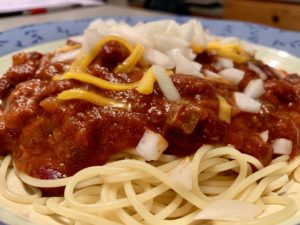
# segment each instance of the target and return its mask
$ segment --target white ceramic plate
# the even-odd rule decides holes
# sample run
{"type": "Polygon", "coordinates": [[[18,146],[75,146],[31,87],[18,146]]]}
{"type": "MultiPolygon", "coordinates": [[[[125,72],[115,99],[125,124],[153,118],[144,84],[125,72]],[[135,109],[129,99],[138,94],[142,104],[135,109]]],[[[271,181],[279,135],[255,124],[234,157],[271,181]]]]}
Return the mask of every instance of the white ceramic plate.
{"type": "MultiPolygon", "coordinates": [[[[26,205],[8,204],[0,194],[0,220],[10,225],[33,225],[33,223],[29,222],[26,218],[33,220],[37,224],[48,224],[50,225],[57,224],[54,220],[50,220],[43,216],[33,212],[32,206],[26,205]]],[[[282,69],[287,71],[290,73],[296,73],[300,74],[300,58],[295,57],[288,53],[283,51],[277,50],[267,47],[257,45],[257,51],[256,56],[257,58],[274,67],[282,69]]],[[[29,48],[21,51],[23,52],[36,51],[43,52],[43,53],[52,51],[57,48],[65,44],[65,40],[56,41],[29,48]]],[[[9,54],[0,58],[0,75],[4,73],[11,65],[11,58],[13,54],[9,54]]],[[[279,225],[288,225],[300,223],[300,210],[298,213],[286,221],[279,225]]],[[[299,194],[294,195],[294,198],[297,198],[300,206],[300,185],[298,186],[299,194]]]]}

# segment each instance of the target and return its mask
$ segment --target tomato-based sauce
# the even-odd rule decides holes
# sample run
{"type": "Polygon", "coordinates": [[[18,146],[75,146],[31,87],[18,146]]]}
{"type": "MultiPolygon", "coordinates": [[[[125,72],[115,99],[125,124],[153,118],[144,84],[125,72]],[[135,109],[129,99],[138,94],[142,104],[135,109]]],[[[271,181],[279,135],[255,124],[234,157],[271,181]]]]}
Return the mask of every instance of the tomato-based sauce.
{"type": "MultiPolygon", "coordinates": [[[[259,78],[258,74],[250,69],[244,64],[235,64],[235,67],[246,72],[243,80],[237,85],[181,74],[173,74],[171,78],[181,97],[180,101],[172,102],[166,100],[157,84],[155,84],[153,93],[148,95],[141,94],[135,90],[119,91],[103,90],[92,85],[73,80],[52,80],[53,76],[63,73],[69,69],[71,62],[55,63],[51,62],[52,55],[33,52],[17,54],[13,58],[13,65],[3,76],[0,80],[0,96],[2,100],[2,107],[0,119],[0,155],[11,154],[18,169],[34,177],[45,179],[54,179],[72,175],[83,168],[90,166],[104,164],[113,154],[136,147],[146,128],[161,134],[169,144],[166,153],[181,156],[186,156],[192,154],[204,144],[223,145],[232,145],[240,151],[252,155],[266,165],[271,161],[274,156],[272,146],[273,141],[278,138],[285,138],[293,142],[292,157],[298,154],[299,148],[300,106],[300,78],[296,75],[289,75],[280,78],[270,67],[254,61],[268,76],[264,83],[265,92],[259,101],[263,104],[259,113],[246,113],[237,108],[232,94],[237,91],[242,91],[251,80],[259,78]],[[57,95],[63,91],[74,87],[88,90],[119,101],[130,104],[130,110],[110,107],[103,107],[81,100],[58,100],[57,95]],[[232,107],[231,120],[229,124],[219,118],[219,104],[218,95],[223,96],[232,107]],[[260,133],[269,130],[269,137],[266,143],[262,138],[260,133]]],[[[114,74],[111,69],[130,54],[125,50],[118,50],[120,44],[115,43],[104,47],[101,53],[88,68],[88,73],[115,83],[130,83],[140,80],[143,74],[142,70],[137,68],[128,73],[114,74]]],[[[204,52],[195,58],[203,67],[213,71],[214,56],[204,52]]]]}

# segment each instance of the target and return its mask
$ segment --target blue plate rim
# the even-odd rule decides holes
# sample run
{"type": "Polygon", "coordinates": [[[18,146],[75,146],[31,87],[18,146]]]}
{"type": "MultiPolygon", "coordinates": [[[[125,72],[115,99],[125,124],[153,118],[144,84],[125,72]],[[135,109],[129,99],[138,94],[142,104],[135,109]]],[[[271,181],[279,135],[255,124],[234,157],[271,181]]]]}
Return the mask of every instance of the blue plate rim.
{"type": "Polygon", "coordinates": [[[140,16],[104,16],[100,17],[92,17],[83,19],[69,20],[64,20],[25,25],[13,28],[0,32],[0,56],[1,56],[36,45],[45,43],[81,34],[85,28],[92,20],[100,18],[105,19],[109,19],[122,20],[130,24],[134,24],[140,21],[151,21],[163,19],[173,19],[180,23],[184,22],[191,18],[198,19],[203,23],[204,27],[209,29],[214,34],[227,37],[236,36],[240,38],[251,42],[280,50],[286,51],[293,55],[300,57],[300,33],[298,32],[279,29],[259,24],[232,20],[220,20],[197,17],[183,16],[152,16],[148,17],[140,16]],[[47,34],[48,27],[51,34],[47,34]]]}

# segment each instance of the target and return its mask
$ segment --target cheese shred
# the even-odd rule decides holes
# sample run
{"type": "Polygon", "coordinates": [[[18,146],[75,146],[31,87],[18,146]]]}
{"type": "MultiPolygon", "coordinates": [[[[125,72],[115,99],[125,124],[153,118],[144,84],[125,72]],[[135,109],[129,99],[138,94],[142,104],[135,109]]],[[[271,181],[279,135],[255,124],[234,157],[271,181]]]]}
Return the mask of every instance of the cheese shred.
{"type": "Polygon", "coordinates": [[[138,86],[139,82],[137,82],[126,84],[113,83],[109,81],[96,77],[86,73],[80,72],[68,72],[63,75],[64,80],[65,79],[74,79],[83,82],[95,85],[96,86],[103,89],[120,91],[137,88],[136,87],[138,86]]]}
{"type": "Polygon", "coordinates": [[[95,93],[81,89],[72,89],[61,92],[57,97],[57,98],[62,100],[79,99],[86,101],[99,106],[108,106],[112,107],[126,109],[127,111],[130,107],[128,104],[117,101],[113,99],[107,98],[95,93]]]}
{"type": "Polygon", "coordinates": [[[207,47],[207,51],[212,52],[220,56],[224,57],[229,58],[236,62],[241,63],[248,61],[250,58],[249,54],[245,52],[246,51],[242,49],[240,45],[236,44],[221,44],[220,42],[214,41],[216,42],[209,42],[207,47]]]}
{"type": "Polygon", "coordinates": [[[142,57],[144,52],[144,48],[141,44],[137,44],[136,46],[130,55],[120,64],[114,69],[114,73],[127,73],[131,71],[141,58],[142,57]]]}
{"type": "Polygon", "coordinates": [[[104,45],[106,43],[110,41],[117,41],[126,47],[129,52],[132,53],[133,49],[133,48],[127,41],[122,38],[115,36],[108,36],[103,38],[102,38],[94,47],[88,55],[84,57],[84,58],[81,63],[80,67],[80,71],[85,71],[86,69],[89,65],[95,58],[99,53],[99,51],[104,45]]]}
{"type": "Polygon", "coordinates": [[[220,120],[224,121],[228,123],[230,123],[231,117],[231,107],[229,103],[227,102],[225,98],[219,95],[217,95],[217,97],[219,101],[219,116],[220,120]]]}
{"type": "Polygon", "coordinates": [[[151,71],[151,68],[145,72],[136,89],[139,93],[147,95],[152,93],[153,91],[153,86],[156,80],[152,70],[151,71]]]}

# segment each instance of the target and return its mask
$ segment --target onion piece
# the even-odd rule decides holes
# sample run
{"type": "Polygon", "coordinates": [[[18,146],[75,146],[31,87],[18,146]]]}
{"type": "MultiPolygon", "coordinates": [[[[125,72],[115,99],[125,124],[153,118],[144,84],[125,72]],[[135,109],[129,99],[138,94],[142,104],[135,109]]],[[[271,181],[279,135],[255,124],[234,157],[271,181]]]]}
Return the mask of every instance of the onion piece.
{"type": "Polygon", "coordinates": [[[84,54],[88,55],[92,50],[93,48],[96,44],[101,38],[97,30],[93,29],[88,29],[84,31],[82,46],[84,54]]]}
{"type": "Polygon", "coordinates": [[[192,20],[193,25],[194,29],[194,34],[191,45],[194,52],[198,54],[199,53],[203,52],[207,46],[207,43],[206,36],[201,23],[196,20],[192,20]]]}
{"type": "Polygon", "coordinates": [[[182,32],[182,38],[189,43],[191,43],[192,40],[194,35],[194,29],[193,25],[194,27],[192,20],[189,20],[187,23],[183,24],[181,28],[182,32]]]}
{"type": "Polygon", "coordinates": [[[175,64],[174,61],[172,61],[170,57],[163,53],[155,49],[151,48],[147,48],[144,54],[144,58],[151,64],[156,64],[162,66],[167,69],[169,69],[174,68],[175,64]]]}
{"type": "Polygon", "coordinates": [[[263,80],[261,79],[253,79],[255,80],[251,80],[247,85],[244,90],[244,94],[250,97],[251,98],[256,99],[263,95],[265,93],[264,84],[263,80]]]}
{"type": "Polygon", "coordinates": [[[265,143],[267,143],[269,136],[269,130],[268,130],[261,132],[260,135],[262,139],[265,143]]]}
{"type": "Polygon", "coordinates": [[[170,101],[175,101],[179,99],[180,99],[180,95],[178,91],[174,85],[171,79],[164,68],[158,65],[153,65],[151,68],[160,88],[162,91],[164,96],[170,101]]]}
{"type": "Polygon", "coordinates": [[[137,152],[147,161],[157,160],[166,149],[168,146],[168,142],[158,133],[156,133],[148,129],[146,129],[136,148],[137,152]]]}
{"type": "Polygon", "coordinates": [[[178,184],[184,187],[188,190],[191,190],[192,188],[192,170],[191,163],[187,157],[185,160],[184,158],[178,166],[177,166],[170,172],[169,177],[178,184]]]}
{"type": "Polygon", "coordinates": [[[181,30],[179,29],[181,29],[180,25],[176,23],[177,22],[171,20],[167,27],[166,28],[165,34],[173,36],[180,36],[181,30]]]}
{"type": "Polygon", "coordinates": [[[267,79],[267,76],[264,71],[254,64],[250,62],[248,63],[248,67],[251,71],[252,70],[258,74],[260,78],[264,80],[267,79]]]}
{"type": "Polygon", "coordinates": [[[293,145],[292,141],[284,138],[280,138],[275,140],[274,140],[272,144],[273,149],[273,153],[276,154],[286,155],[290,155],[292,151],[292,147],[293,145]]]}
{"type": "Polygon", "coordinates": [[[244,94],[239,92],[235,92],[234,95],[235,101],[238,108],[243,111],[251,113],[258,113],[261,107],[261,103],[256,100],[253,99],[244,94]]]}
{"type": "Polygon", "coordinates": [[[228,80],[237,85],[244,77],[244,71],[238,69],[232,68],[228,68],[226,69],[225,69],[219,72],[219,74],[227,80],[228,80]]]}
{"type": "Polygon", "coordinates": [[[210,70],[206,69],[203,71],[205,76],[213,78],[223,78],[221,76],[214,72],[210,70]]]}
{"type": "Polygon", "coordinates": [[[220,69],[233,68],[234,66],[233,61],[230,59],[225,58],[221,57],[218,57],[217,62],[218,67],[222,68],[220,69]]]}
{"type": "Polygon", "coordinates": [[[177,37],[166,35],[160,34],[156,34],[154,37],[154,41],[156,49],[161,50],[159,51],[164,51],[169,50],[175,48],[183,48],[188,47],[188,42],[184,41],[184,40],[177,37]]]}
{"type": "Polygon", "coordinates": [[[148,37],[152,36],[154,34],[162,34],[166,32],[166,28],[168,27],[170,23],[174,22],[173,20],[169,20],[168,19],[164,20],[154,21],[146,23],[141,23],[137,24],[134,28],[138,30],[143,36],[148,37]]]}
{"type": "Polygon", "coordinates": [[[199,77],[201,77],[200,68],[201,70],[202,65],[193,61],[191,61],[186,58],[178,51],[177,51],[175,60],[176,64],[176,73],[180,74],[189,75],[193,75],[199,77]]]}
{"type": "Polygon", "coordinates": [[[257,217],[263,210],[263,206],[247,202],[242,202],[235,200],[219,200],[214,202],[195,216],[196,221],[197,220],[212,220],[235,221],[246,221],[251,220],[257,217]]]}
{"type": "Polygon", "coordinates": [[[195,54],[191,48],[181,48],[180,51],[183,56],[192,61],[194,61],[194,59],[195,59],[197,55],[195,54]]]}
{"type": "Polygon", "coordinates": [[[74,60],[81,50],[80,48],[78,49],[76,49],[69,51],[56,54],[51,60],[52,63],[67,61],[74,60]]]}

